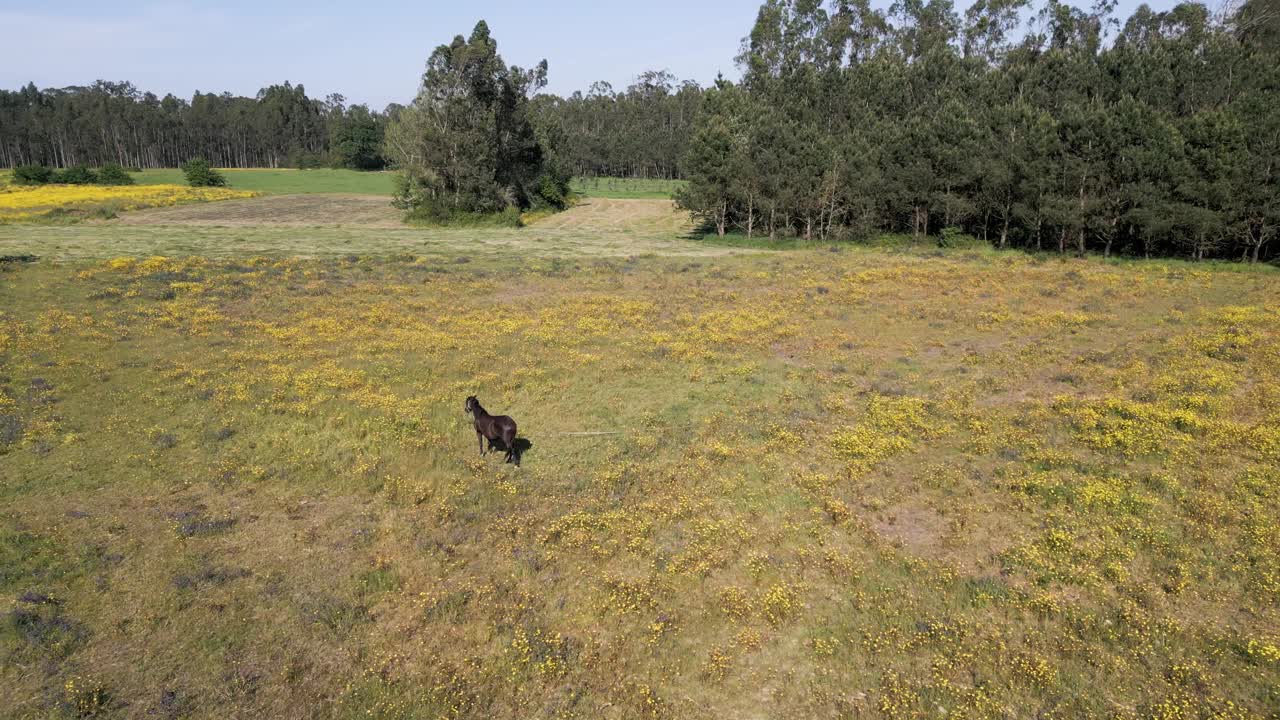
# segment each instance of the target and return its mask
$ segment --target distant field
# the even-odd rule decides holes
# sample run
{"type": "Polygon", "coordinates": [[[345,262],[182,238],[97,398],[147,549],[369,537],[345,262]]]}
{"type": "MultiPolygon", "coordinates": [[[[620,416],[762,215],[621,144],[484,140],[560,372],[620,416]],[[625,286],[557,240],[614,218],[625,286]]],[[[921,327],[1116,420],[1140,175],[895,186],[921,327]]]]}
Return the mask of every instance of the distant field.
{"type": "MultiPolygon", "coordinates": [[[[394,172],[364,172],[349,170],[320,169],[308,170],[282,169],[222,169],[232,188],[275,194],[332,193],[390,195],[394,192],[394,172]]],[[[667,199],[679,187],[683,185],[683,181],[651,179],[603,178],[578,178],[572,181],[572,189],[581,196],[626,199],[667,199]]],[[[157,169],[131,174],[139,184],[185,184],[185,179],[180,169],[157,169]]],[[[0,169],[0,185],[6,184],[13,171],[0,169]]]]}
{"type": "Polygon", "coordinates": [[[676,180],[621,178],[575,178],[571,186],[574,192],[585,197],[592,197],[626,199],[669,199],[676,189],[685,185],[684,181],[676,180]]]}
{"type": "MultiPolygon", "coordinates": [[[[292,169],[222,169],[222,173],[227,177],[229,186],[234,188],[274,194],[335,193],[390,195],[394,192],[393,172],[365,172],[337,169],[296,170],[292,169]]],[[[185,179],[180,169],[163,169],[159,170],[145,170],[133,175],[139,184],[185,184],[185,179]]]]}
{"type": "Polygon", "coordinates": [[[655,254],[691,256],[719,255],[739,251],[690,239],[688,215],[675,210],[668,201],[589,198],[568,211],[545,218],[525,228],[417,228],[405,226],[384,198],[350,195],[274,196],[123,214],[117,221],[71,225],[0,225],[0,255],[34,254],[52,260],[78,260],[157,255],[233,258],[254,255],[319,257],[344,257],[348,255],[405,253],[433,257],[456,257],[497,259],[518,264],[527,256],[571,258],[655,254]]]}

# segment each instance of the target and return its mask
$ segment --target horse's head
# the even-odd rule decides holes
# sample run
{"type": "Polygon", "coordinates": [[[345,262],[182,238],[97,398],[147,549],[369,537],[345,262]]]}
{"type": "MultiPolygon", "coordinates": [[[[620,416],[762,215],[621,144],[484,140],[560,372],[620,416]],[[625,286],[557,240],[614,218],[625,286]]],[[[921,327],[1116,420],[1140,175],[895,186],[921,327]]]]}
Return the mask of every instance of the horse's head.
{"type": "Polygon", "coordinates": [[[465,402],[465,412],[470,413],[474,413],[479,406],[478,400],[476,396],[468,396],[465,402]]]}

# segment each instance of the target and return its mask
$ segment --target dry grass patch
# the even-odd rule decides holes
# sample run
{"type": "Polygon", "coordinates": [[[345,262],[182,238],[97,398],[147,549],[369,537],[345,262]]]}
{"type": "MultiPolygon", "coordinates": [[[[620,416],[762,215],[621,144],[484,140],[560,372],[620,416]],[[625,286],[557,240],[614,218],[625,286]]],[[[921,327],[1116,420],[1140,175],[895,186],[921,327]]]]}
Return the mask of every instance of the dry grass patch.
{"type": "Polygon", "coordinates": [[[402,212],[392,207],[388,196],[349,194],[308,194],[304,195],[273,195],[206,206],[192,206],[160,209],[123,216],[118,223],[126,225],[166,225],[244,227],[281,227],[356,226],[370,228],[403,229],[402,212]]]}

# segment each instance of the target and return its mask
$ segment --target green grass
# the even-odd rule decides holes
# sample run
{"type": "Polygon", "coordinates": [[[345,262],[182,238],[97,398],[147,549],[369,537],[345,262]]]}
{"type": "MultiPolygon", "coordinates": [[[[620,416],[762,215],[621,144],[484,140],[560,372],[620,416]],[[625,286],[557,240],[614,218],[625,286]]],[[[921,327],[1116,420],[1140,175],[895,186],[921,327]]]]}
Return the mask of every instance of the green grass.
{"type": "Polygon", "coordinates": [[[686,181],[676,180],[602,177],[603,178],[576,178],[572,181],[571,188],[578,195],[588,198],[594,197],[620,199],[661,199],[670,198],[675,191],[684,185],[686,181]]]}
{"type": "MultiPolygon", "coordinates": [[[[277,194],[338,193],[390,195],[394,192],[393,172],[365,172],[341,169],[319,169],[305,170],[283,169],[219,169],[227,178],[229,186],[238,189],[277,194]]],[[[186,184],[181,169],[157,169],[134,173],[133,177],[140,184],[186,184]]]]}

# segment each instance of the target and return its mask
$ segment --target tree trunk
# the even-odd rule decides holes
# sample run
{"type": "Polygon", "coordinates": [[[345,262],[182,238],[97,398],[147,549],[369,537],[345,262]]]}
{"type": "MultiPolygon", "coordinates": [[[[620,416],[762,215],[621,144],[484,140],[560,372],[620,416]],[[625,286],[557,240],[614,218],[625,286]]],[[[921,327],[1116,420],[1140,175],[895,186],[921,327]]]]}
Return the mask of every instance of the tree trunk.
{"type": "Polygon", "coordinates": [[[1002,228],[1000,236],[999,246],[1000,250],[1006,248],[1009,226],[1009,214],[1005,213],[1004,215],[1002,228]]]}

